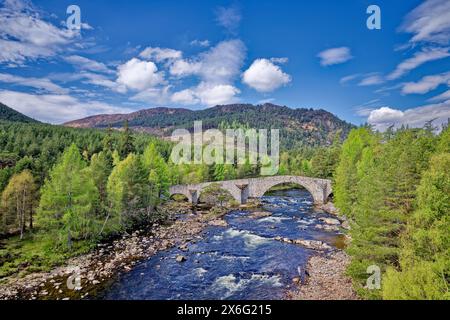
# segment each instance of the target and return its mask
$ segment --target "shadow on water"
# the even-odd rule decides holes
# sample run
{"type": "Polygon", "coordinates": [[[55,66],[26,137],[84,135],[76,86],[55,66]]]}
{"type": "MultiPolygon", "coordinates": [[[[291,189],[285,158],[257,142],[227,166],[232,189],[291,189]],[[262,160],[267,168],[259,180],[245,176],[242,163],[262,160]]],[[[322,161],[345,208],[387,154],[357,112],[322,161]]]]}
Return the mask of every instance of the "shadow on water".
{"type": "Polygon", "coordinates": [[[271,213],[261,217],[253,217],[249,211],[233,211],[226,215],[227,227],[209,227],[204,231],[202,240],[189,242],[185,251],[175,248],[161,252],[138,265],[132,270],[119,276],[118,280],[97,298],[104,299],[281,299],[286,291],[292,283],[292,278],[297,277],[299,268],[304,268],[313,251],[297,245],[276,241],[274,237],[284,237],[292,239],[302,239],[321,240],[337,247],[342,247],[343,243],[342,237],[335,231],[326,231],[316,227],[322,223],[318,218],[330,216],[325,213],[314,209],[311,195],[304,189],[276,190],[263,198],[263,210],[271,213]],[[176,257],[181,254],[187,259],[183,262],[177,262],[176,257]]]}

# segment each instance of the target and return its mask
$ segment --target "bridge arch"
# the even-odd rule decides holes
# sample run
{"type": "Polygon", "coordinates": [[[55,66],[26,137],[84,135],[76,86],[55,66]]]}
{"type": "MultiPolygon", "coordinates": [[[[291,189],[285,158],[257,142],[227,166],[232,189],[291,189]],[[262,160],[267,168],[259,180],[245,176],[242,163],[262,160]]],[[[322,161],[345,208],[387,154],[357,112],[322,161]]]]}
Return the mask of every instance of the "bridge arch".
{"type": "Polygon", "coordinates": [[[278,183],[268,187],[268,189],[263,192],[260,193],[262,193],[261,197],[265,195],[269,192],[273,190],[276,187],[286,186],[286,189],[292,189],[296,188],[299,189],[303,189],[307,191],[312,196],[312,192],[302,185],[297,183],[286,183],[282,182],[284,183],[278,183]]]}
{"type": "Polygon", "coordinates": [[[185,199],[183,200],[190,201],[187,195],[186,195],[182,193],[172,193],[174,194],[170,194],[170,199],[172,200],[176,199],[177,200],[182,197],[185,199]]]}

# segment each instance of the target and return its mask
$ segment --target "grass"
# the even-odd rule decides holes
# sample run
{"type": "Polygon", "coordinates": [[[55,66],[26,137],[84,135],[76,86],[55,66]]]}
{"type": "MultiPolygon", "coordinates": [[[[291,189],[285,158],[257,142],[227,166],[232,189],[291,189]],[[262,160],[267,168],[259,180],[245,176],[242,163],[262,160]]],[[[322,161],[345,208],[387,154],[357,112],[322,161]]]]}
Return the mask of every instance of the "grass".
{"type": "Polygon", "coordinates": [[[72,250],[68,251],[55,248],[51,243],[55,243],[49,235],[35,231],[32,233],[27,233],[21,241],[18,235],[0,241],[0,280],[8,276],[15,274],[23,276],[32,272],[48,271],[55,267],[64,263],[69,258],[89,251],[92,247],[92,242],[84,241],[74,241],[72,250]]]}

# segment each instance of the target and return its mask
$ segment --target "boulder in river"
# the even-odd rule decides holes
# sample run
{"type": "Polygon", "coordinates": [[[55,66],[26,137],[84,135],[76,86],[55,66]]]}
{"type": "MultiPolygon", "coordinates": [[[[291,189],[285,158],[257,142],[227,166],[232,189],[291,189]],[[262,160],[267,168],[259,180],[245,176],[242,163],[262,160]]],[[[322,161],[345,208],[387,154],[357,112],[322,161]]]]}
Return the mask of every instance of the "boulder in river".
{"type": "Polygon", "coordinates": [[[319,218],[319,220],[326,224],[331,225],[338,225],[342,223],[338,220],[338,219],[322,217],[323,218],[319,218]]]}
{"type": "Polygon", "coordinates": [[[263,211],[255,211],[257,212],[253,212],[249,214],[249,217],[255,219],[257,219],[271,216],[272,214],[271,212],[263,211]]]}
{"type": "Polygon", "coordinates": [[[298,240],[293,240],[293,243],[301,245],[309,249],[318,250],[324,250],[331,249],[332,247],[326,243],[322,241],[314,240],[310,240],[296,239],[298,240]]]}
{"type": "Polygon", "coordinates": [[[212,226],[225,227],[229,226],[228,225],[226,221],[221,219],[217,219],[215,220],[211,220],[208,224],[212,226]]]}
{"type": "Polygon", "coordinates": [[[326,225],[318,224],[314,226],[316,227],[315,228],[327,231],[339,231],[339,227],[335,225],[330,225],[324,224],[326,225]]]}
{"type": "Polygon", "coordinates": [[[176,261],[181,263],[182,262],[186,261],[186,257],[182,255],[177,255],[176,257],[176,261]]]}

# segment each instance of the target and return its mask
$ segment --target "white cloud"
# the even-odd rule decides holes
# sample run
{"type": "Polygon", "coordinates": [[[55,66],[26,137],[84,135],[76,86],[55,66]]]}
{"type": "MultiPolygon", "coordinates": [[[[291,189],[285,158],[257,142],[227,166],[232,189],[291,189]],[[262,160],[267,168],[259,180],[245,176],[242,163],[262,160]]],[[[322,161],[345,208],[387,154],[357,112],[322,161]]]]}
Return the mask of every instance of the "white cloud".
{"type": "Polygon", "coordinates": [[[360,77],[362,75],[360,74],[350,74],[352,75],[345,76],[340,79],[339,83],[342,85],[347,84],[347,83],[360,77]]]}
{"type": "Polygon", "coordinates": [[[161,105],[167,103],[169,99],[170,90],[171,86],[165,86],[163,87],[153,88],[149,88],[143,91],[139,92],[130,98],[131,101],[136,101],[161,105]]]}
{"type": "Polygon", "coordinates": [[[69,63],[76,66],[82,70],[86,70],[96,72],[106,73],[110,74],[114,73],[114,71],[110,69],[103,63],[84,57],[76,55],[72,55],[70,56],[62,58],[69,63]]]}
{"type": "Polygon", "coordinates": [[[65,28],[59,28],[50,23],[41,19],[43,15],[39,12],[28,2],[16,0],[17,1],[4,1],[3,6],[0,10],[0,42],[1,46],[0,55],[0,63],[8,63],[11,65],[22,65],[29,59],[33,60],[39,58],[51,57],[61,50],[79,36],[79,32],[70,30],[65,28]]]}
{"type": "Polygon", "coordinates": [[[130,109],[114,106],[98,101],[90,101],[84,102],[68,95],[47,94],[39,95],[6,90],[0,90],[0,101],[18,111],[38,120],[51,123],[61,123],[80,118],[96,114],[126,113],[134,111],[130,109]]]}
{"type": "Polygon", "coordinates": [[[157,66],[153,62],[149,61],[143,61],[136,58],[132,58],[132,59],[118,67],[118,74],[117,83],[121,84],[130,89],[140,91],[153,87],[164,82],[164,77],[163,73],[159,72],[157,66]]]}
{"type": "Polygon", "coordinates": [[[431,42],[443,44],[448,44],[450,37],[450,1],[446,0],[426,0],[407,15],[400,29],[402,31],[413,34],[413,37],[409,41],[413,43],[420,42],[431,42]]]}
{"type": "Polygon", "coordinates": [[[201,83],[196,89],[196,96],[200,99],[201,103],[210,106],[232,103],[237,101],[235,96],[240,93],[240,90],[233,86],[228,84],[219,84],[215,85],[213,84],[201,83]]]}
{"type": "Polygon", "coordinates": [[[152,47],[148,47],[140,53],[140,57],[146,59],[153,59],[157,62],[161,62],[167,60],[172,60],[181,59],[182,57],[182,52],[177,50],[166,48],[152,47]]]}
{"type": "Polygon", "coordinates": [[[240,72],[240,68],[242,67],[246,49],[241,40],[227,40],[219,43],[214,47],[209,50],[198,55],[196,58],[188,60],[178,60],[170,67],[170,73],[175,76],[182,77],[196,75],[206,82],[218,84],[231,82],[240,72]]]}
{"type": "Polygon", "coordinates": [[[318,56],[321,60],[320,65],[325,66],[343,63],[353,58],[350,51],[350,48],[346,47],[339,47],[337,48],[333,48],[325,50],[319,53],[318,56]]]}
{"type": "Polygon", "coordinates": [[[171,102],[178,103],[188,105],[201,104],[209,106],[212,106],[237,102],[238,101],[236,97],[240,92],[239,89],[229,84],[210,84],[202,82],[196,87],[182,90],[174,93],[171,98],[171,102]]]}
{"type": "Polygon", "coordinates": [[[402,111],[394,109],[387,107],[382,107],[378,109],[376,109],[371,111],[368,118],[368,122],[371,124],[378,124],[383,123],[383,124],[387,123],[388,124],[396,123],[405,115],[402,111]]]}
{"type": "Polygon", "coordinates": [[[66,89],[61,87],[54,83],[50,80],[45,78],[39,78],[29,77],[29,78],[8,74],[0,73],[0,82],[2,82],[21,86],[30,87],[48,92],[53,93],[66,93],[69,91],[66,89]]]}
{"type": "Polygon", "coordinates": [[[450,90],[447,90],[441,94],[431,98],[427,101],[436,102],[448,100],[450,99],[450,90]]]}
{"type": "Polygon", "coordinates": [[[243,73],[242,77],[242,81],[249,86],[260,92],[270,92],[284,85],[285,85],[291,81],[291,77],[287,74],[282,71],[280,67],[274,64],[270,60],[264,59],[256,59],[248,69],[243,73]]]}
{"type": "Polygon", "coordinates": [[[426,76],[417,82],[409,82],[404,84],[402,88],[402,94],[424,94],[432,90],[436,89],[439,85],[444,84],[450,85],[450,72],[439,74],[426,76]]]}
{"type": "Polygon", "coordinates": [[[225,7],[220,7],[216,9],[216,20],[219,25],[223,27],[229,32],[234,34],[238,28],[242,17],[241,13],[238,7],[234,6],[232,6],[227,8],[225,7]]]}
{"type": "Polygon", "coordinates": [[[53,80],[65,83],[66,82],[80,81],[85,84],[90,84],[107,88],[120,93],[126,93],[127,89],[125,85],[119,83],[108,78],[106,75],[84,71],[81,71],[77,73],[57,73],[49,75],[49,78],[53,80]]]}
{"type": "Polygon", "coordinates": [[[368,123],[374,126],[378,130],[383,131],[392,125],[398,128],[403,125],[406,125],[410,127],[423,127],[428,121],[433,121],[433,125],[439,126],[446,123],[450,117],[450,100],[441,103],[422,106],[420,107],[408,109],[403,111],[387,107],[383,107],[372,111],[368,118],[368,123]]]}
{"type": "Polygon", "coordinates": [[[190,89],[186,89],[173,93],[171,100],[172,102],[181,104],[186,105],[193,105],[199,103],[200,101],[196,95],[194,90],[190,89]]]}
{"type": "Polygon", "coordinates": [[[436,60],[444,58],[450,56],[449,49],[447,48],[436,48],[432,49],[426,49],[420,52],[418,52],[411,58],[405,60],[398,65],[394,71],[387,76],[387,79],[390,80],[398,79],[399,78],[410,71],[427,62],[436,60]]]}
{"type": "Polygon", "coordinates": [[[177,60],[171,65],[170,70],[170,74],[180,77],[185,77],[191,75],[198,74],[200,71],[202,66],[200,62],[194,62],[186,60],[177,60]]]}
{"type": "Polygon", "coordinates": [[[384,81],[383,77],[378,73],[369,73],[371,74],[364,75],[362,79],[358,84],[358,86],[366,86],[377,85],[383,83],[384,81]]]}

